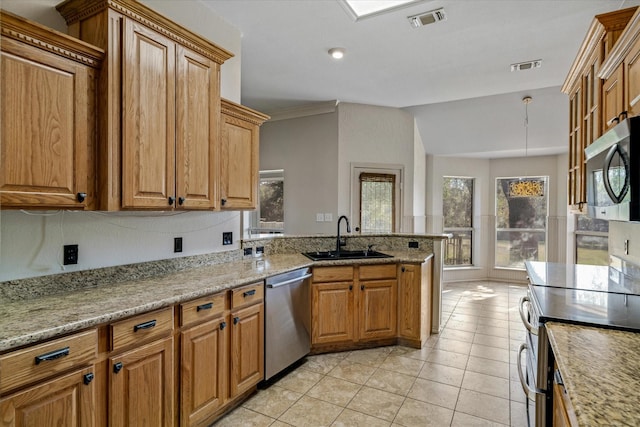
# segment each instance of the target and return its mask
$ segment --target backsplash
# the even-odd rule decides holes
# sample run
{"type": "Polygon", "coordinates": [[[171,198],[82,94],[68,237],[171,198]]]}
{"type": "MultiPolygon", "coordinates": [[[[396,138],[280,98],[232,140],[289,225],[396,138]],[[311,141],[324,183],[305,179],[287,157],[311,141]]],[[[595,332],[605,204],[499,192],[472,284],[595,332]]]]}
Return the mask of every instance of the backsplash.
{"type": "Polygon", "coordinates": [[[629,222],[609,221],[609,237],[608,241],[609,247],[609,255],[617,257],[627,262],[640,266],[640,223],[629,222]],[[628,253],[625,253],[625,240],[628,240],[628,253]]]}

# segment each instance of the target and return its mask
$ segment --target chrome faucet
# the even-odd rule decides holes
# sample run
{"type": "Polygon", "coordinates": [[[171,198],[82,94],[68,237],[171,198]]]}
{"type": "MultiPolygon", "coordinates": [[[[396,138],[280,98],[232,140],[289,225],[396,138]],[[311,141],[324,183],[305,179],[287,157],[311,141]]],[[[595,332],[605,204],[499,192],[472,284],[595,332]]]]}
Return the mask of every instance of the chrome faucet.
{"type": "Polygon", "coordinates": [[[339,217],[337,224],[337,233],[336,250],[336,254],[340,254],[340,247],[346,244],[341,242],[340,233],[340,224],[342,219],[346,220],[347,232],[350,234],[351,230],[348,218],[344,215],[343,215],[339,217]]]}

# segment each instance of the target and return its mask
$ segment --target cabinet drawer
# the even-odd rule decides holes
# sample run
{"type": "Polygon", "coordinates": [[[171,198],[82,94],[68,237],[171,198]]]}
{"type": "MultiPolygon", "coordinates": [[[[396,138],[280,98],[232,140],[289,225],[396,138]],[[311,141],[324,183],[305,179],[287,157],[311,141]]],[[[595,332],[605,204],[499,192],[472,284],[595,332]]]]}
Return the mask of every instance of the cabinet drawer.
{"type": "Polygon", "coordinates": [[[381,265],[368,265],[359,267],[359,276],[360,280],[392,279],[396,277],[397,265],[395,264],[383,264],[381,265]]]}
{"type": "Polygon", "coordinates": [[[71,368],[90,363],[97,357],[97,331],[93,329],[66,337],[36,345],[0,356],[0,371],[2,378],[0,385],[0,393],[48,377],[71,368]]]}
{"type": "Polygon", "coordinates": [[[334,267],[317,267],[313,268],[313,282],[328,282],[349,281],[353,280],[353,266],[336,266],[334,267]]]}
{"type": "Polygon", "coordinates": [[[110,350],[114,351],[119,350],[133,344],[137,344],[161,337],[170,333],[173,329],[173,307],[168,307],[164,309],[148,313],[114,323],[110,325],[111,339],[111,343],[110,350]]]}
{"type": "Polygon", "coordinates": [[[223,313],[225,309],[226,293],[222,292],[222,293],[204,297],[184,303],[180,304],[180,321],[181,326],[198,321],[202,321],[211,319],[223,313]]]}
{"type": "Polygon", "coordinates": [[[264,286],[263,282],[259,282],[251,285],[241,287],[232,291],[231,308],[235,308],[246,305],[261,301],[263,299],[264,291],[264,286]]]}

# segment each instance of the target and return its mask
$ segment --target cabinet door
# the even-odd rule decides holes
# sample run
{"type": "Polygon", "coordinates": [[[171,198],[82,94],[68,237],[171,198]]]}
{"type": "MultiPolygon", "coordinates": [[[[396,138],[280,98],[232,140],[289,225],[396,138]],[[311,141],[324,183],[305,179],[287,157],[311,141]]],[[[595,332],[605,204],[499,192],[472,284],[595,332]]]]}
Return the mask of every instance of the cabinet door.
{"type": "Polygon", "coordinates": [[[354,303],[353,282],[338,282],[334,283],[312,284],[312,344],[322,344],[349,341],[354,341],[354,319],[355,313],[354,303]]]}
{"type": "Polygon", "coordinates": [[[625,97],[627,105],[628,117],[632,117],[640,115],[640,38],[638,38],[624,60],[625,97]]]}
{"type": "Polygon", "coordinates": [[[582,200],[582,164],[583,160],[582,149],[582,119],[581,115],[582,107],[582,88],[579,83],[577,87],[571,92],[570,101],[570,111],[569,118],[570,122],[569,145],[568,193],[568,204],[572,206],[578,205],[582,200]]]}
{"type": "Polygon", "coordinates": [[[96,425],[95,402],[95,389],[93,379],[93,368],[84,368],[45,382],[25,390],[0,399],[0,414],[2,414],[2,426],[11,427],[44,426],[67,426],[90,427],[96,425]]]}
{"type": "Polygon", "coordinates": [[[603,102],[603,132],[613,127],[618,123],[617,119],[620,113],[624,111],[623,74],[623,69],[620,65],[613,74],[609,78],[604,81],[602,90],[603,94],[602,98],[603,102]]]}
{"type": "Polygon", "coordinates": [[[88,169],[94,148],[95,97],[94,72],[75,62],[37,48],[27,47],[16,41],[2,38],[0,100],[2,106],[0,116],[0,206],[5,207],[40,207],[85,209],[93,203],[95,183],[93,169],[88,169]]]}
{"type": "Polygon", "coordinates": [[[222,317],[188,329],[181,334],[181,408],[180,424],[182,427],[196,425],[205,421],[225,402],[228,379],[228,330],[226,319],[222,317]]]}
{"type": "Polygon", "coordinates": [[[216,207],[218,198],[215,184],[218,171],[219,159],[220,119],[219,84],[219,64],[181,46],[177,46],[176,128],[176,191],[178,207],[193,209],[212,209],[216,207]]]}
{"type": "Polygon", "coordinates": [[[421,307],[420,266],[409,264],[403,264],[400,268],[400,273],[398,283],[398,335],[404,338],[420,340],[421,331],[421,307]]]}
{"type": "Polygon", "coordinates": [[[109,358],[110,375],[109,392],[109,418],[111,427],[144,426],[172,426],[174,422],[173,338],[170,337],[109,358]]]}
{"type": "Polygon", "coordinates": [[[231,373],[230,384],[231,398],[243,393],[264,379],[264,304],[260,303],[240,310],[232,311],[231,316],[231,373]]]}
{"type": "Polygon", "coordinates": [[[122,149],[122,208],[169,208],[173,205],[168,199],[175,197],[175,45],[172,41],[142,25],[124,18],[122,118],[123,122],[122,149]]]}
{"type": "Polygon", "coordinates": [[[359,307],[359,340],[368,340],[386,338],[396,337],[397,308],[397,280],[387,280],[365,281],[360,282],[359,307]]]}
{"type": "Polygon", "coordinates": [[[259,134],[259,126],[223,113],[223,122],[221,152],[221,208],[226,209],[255,209],[257,205],[257,197],[259,134]]]}

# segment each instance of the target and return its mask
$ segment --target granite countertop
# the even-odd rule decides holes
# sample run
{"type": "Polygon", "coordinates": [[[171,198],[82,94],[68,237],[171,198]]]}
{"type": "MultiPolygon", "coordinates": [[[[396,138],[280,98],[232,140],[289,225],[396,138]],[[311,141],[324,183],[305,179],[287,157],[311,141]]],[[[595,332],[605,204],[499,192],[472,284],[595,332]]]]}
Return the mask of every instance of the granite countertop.
{"type": "Polygon", "coordinates": [[[579,326],[553,322],[547,322],[546,326],[550,342],[568,395],[580,425],[588,426],[597,425],[636,426],[640,425],[640,375],[640,358],[637,353],[640,348],[640,333],[626,332],[593,327],[579,326]]]}
{"type": "Polygon", "coordinates": [[[269,255],[260,259],[254,258],[189,269],[137,280],[125,281],[61,293],[17,300],[0,300],[0,352],[130,316],[154,310],[199,297],[248,284],[278,274],[299,268],[322,265],[373,264],[395,262],[420,263],[432,255],[429,251],[384,251],[394,258],[355,260],[323,261],[315,262],[298,253],[269,255]]]}

